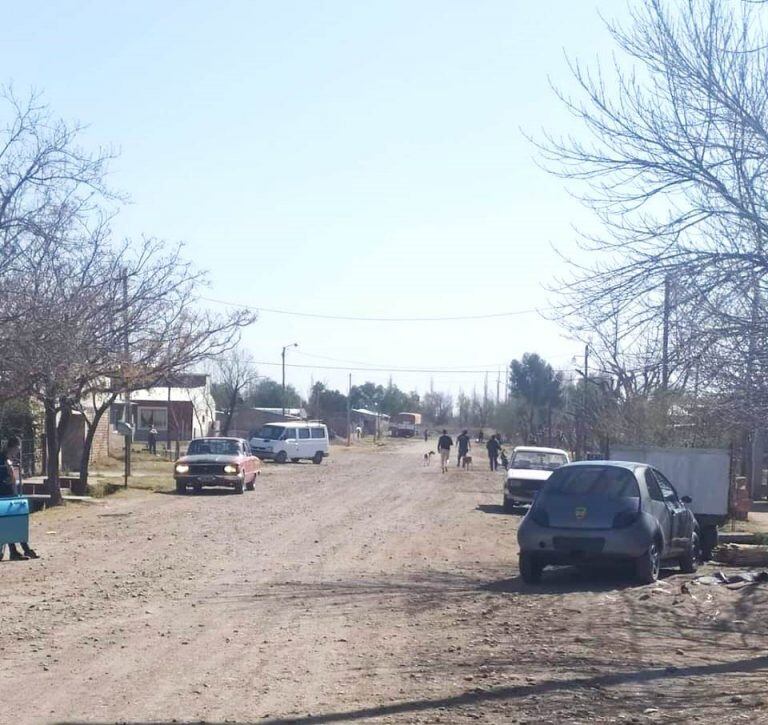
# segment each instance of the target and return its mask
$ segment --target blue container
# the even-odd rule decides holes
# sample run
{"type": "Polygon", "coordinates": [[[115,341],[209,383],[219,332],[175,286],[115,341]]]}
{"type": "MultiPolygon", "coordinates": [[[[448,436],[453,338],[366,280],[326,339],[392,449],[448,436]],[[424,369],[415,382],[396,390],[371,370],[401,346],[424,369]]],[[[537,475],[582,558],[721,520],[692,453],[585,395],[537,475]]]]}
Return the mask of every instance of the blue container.
{"type": "Polygon", "coordinates": [[[26,542],[29,538],[29,503],[26,498],[18,497],[0,498],[0,545],[10,543],[26,542]]]}

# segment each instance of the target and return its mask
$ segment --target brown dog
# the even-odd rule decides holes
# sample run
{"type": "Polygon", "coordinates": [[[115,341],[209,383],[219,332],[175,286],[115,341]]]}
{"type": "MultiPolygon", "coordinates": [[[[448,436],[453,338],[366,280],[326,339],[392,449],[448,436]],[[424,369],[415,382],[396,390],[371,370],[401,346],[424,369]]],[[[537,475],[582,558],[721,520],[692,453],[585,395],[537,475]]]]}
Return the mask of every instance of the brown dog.
{"type": "Polygon", "coordinates": [[[470,455],[465,455],[462,459],[462,468],[465,469],[470,469],[472,466],[472,456],[470,455]]]}

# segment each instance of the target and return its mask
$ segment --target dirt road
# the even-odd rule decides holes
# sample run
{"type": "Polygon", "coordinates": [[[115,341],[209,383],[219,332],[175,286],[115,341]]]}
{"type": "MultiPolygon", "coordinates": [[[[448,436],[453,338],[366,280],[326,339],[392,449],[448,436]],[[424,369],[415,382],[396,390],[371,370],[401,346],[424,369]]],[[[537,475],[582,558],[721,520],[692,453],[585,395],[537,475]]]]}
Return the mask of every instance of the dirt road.
{"type": "Polygon", "coordinates": [[[686,583],[690,578],[672,574],[656,586],[636,588],[616,577],[585,579],[569,569],[555,572],[539,587],[524,587],[517,578],[515,531],[517,519],[499,511],[501,478],[479,467],[470,472],[421,467],[422,444],[407,442],[375,449],[336,450],[324,465],[267,465],[255,493],[185,496],[130,492],[89,508],[73,507],[33,517],[33,540],[44,559],[0,565],[0,719],[3,723],[180,721],[297,723],[390,722],[590,723],[595,722],[768,722],[768,696],[763,696],[767,675],[768,588],[750,587],[737,591],[686,583]]]}

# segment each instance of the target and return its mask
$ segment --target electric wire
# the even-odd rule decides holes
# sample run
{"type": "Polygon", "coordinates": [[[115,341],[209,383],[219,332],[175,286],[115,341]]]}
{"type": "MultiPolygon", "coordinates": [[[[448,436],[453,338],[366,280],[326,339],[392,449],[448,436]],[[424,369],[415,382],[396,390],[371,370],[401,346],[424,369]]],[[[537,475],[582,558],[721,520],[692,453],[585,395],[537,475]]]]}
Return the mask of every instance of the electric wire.
{"type": "Polygon", "coordinates": [[[424,322],[444,322],[494,319],[531,314],[540,314],[546,310],[534,308],[521,310],[470,315],[419,317],[385,317],[336,315],[277,309],[237,303],[219,299],[201,296],[201,300],[217,304],[251,310],[251,311],[315,319],[321,319],[341,321],[366,322],[393,322],[397,323],[424,322]]]}

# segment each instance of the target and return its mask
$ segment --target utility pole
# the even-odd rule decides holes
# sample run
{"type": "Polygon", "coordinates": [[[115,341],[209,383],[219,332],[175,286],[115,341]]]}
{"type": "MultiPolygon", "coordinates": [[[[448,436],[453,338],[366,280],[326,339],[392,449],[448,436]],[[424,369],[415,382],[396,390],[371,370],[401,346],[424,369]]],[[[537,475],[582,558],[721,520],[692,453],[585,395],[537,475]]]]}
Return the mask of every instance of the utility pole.
{"type": "Polygon", "coordinates": [[[351,397],[352,375],[353,374],[349,373],[348,388],[347,402],[346,409],[347,436],[347,446],[351,446],[351,397]]]}
{"type": "Polygon", "coordinates": [[[669,376],[669,338],[670,316],[670,290],[671,284],[669,274],[666,274],[664,282],[663,324],[662,337],[662,377],[661,386],[663,391],[666,392],[668,388],[669,376]]]}
{"type": "Polygon", "coordinates": [[[583,458],[586,459],[587,453],[587,422],[588,400],[588,379],[589,372],[588,368],[589,356],[589,344],[586,344],[584,354],[584,378],[583,382],[582,411],[582,450],[583,458]]]}
{"type": "Polygon", "coordinates": [[[281,395],[282,409],[282,417],[285,418],[286,402],[286,393],[285,370],[285,364],[286,350],[292,347],[298,347],[298,343],[293,343],[282,347],[281,357],[282,359],[282,391],[281,395]]]}
{"type": "MultiPolygon", "coordinates": [[[[172,386],[170,377],[167,377],[167,401],[166,424],[166,442],[169,459],[171,458],[171,420],[172,398],[172,386]]],[[[179,440],[178,431],[176,431],[177,435],[177,441],[179,440]]]]}
{"type": "MultiPolygon", "coordinates": [[[[128,278],[127,271],[124,270],[122,282],[123,292],[123,325],[124,365],[128,368],[130,359],[129,338],[128,291],[128,278]]],[[[124,439],[124,488],[128,487],[128,480],[131,474],[131,461],[132,435],[129,427],[124,439]]],[[[124,420],[127,425],[130,426],[132,422],[131,399],[129,385],[126,385],[126,390],[124,396],[124,420]]]]}
{"type": "Polygon", "coordinates": [[[499,368],[497,376],[496,391],[496,404],[498,405],[500,402],[500,393],[501,375],[501,371],[499,368]]]}

